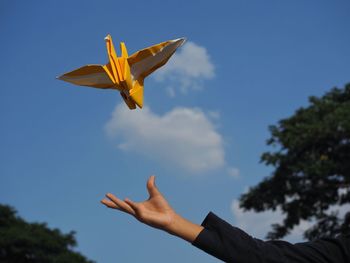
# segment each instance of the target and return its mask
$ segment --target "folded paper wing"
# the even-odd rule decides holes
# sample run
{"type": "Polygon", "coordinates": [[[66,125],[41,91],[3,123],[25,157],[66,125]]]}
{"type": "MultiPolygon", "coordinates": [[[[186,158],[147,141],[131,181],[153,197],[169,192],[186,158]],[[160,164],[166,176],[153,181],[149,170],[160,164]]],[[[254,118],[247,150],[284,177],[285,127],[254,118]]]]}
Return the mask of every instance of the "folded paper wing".
{"type": "Polygon", "coordinates": [[[114,87],[114,83],[108,75],[106,71],[102,65],[87,65],[82,67],[58,77],[59,79],[72,83],[76,85],[86,86],[105,89],[112,88],[114,87]]]}
{"type": "Polygon", "coordinates": [[[119,90],[122,97],[130,109],[135,109],[136,105],[141,108],[143,107],[143,93],[144,79],[153,72],[165,64],[179,47],[184,43],[185,39],[181,38],[164,42],[141,50],[129,56],[124,42],[120,42],[121,56],[118,57],[113,44],[111,36],[109,35],[105,38],[109,62],[105,65],[86,65],[57,78],[77,85],[86,86],[104,89],[115,89],[119,90]]]}

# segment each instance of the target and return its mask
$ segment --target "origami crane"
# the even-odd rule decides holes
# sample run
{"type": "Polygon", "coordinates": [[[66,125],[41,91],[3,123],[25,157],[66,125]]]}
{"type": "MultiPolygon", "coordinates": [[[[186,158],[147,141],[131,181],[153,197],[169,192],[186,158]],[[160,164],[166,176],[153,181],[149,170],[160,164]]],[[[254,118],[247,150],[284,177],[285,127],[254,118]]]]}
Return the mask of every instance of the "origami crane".
{"type": "Polygon", "coordinates": [[[105,39],[109,61],[106,65],[87,65],[67,73],[57,78],[77,85],[106,89],[115,89],[119,90],[122,97],[127,105],[130,109],[135,109],[137,104],[138,108],[143,108],[143,93],[144,79],[153,72],[165,64],[179,47],[184,43],[185,39],[181,38],[164,42],[158,44],[141,50],[129,56],[124,42],[120,42],[121,56],[118,57],[113,44],[111,35],[107,35],[105,39]]]}

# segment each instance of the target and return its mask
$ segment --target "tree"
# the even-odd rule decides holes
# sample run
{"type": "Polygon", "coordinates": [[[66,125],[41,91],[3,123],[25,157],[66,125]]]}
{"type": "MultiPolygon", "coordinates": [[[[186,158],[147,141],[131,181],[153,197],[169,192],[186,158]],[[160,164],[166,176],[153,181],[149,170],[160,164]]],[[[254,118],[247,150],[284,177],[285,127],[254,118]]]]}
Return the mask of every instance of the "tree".
{"type": "Polygon", "coordinates": [[[63,234],[57,229],[49,229],[45,223],[29,223],[25,221],[16,214],[17,212],[10,206],[0,204],[0,262],[9,263],[15,262],[18,263],[52,263],[92,263],[92,262],[79,253],[71,250],[77,245],[73,231],[67,234],[63,234]]]}
{"type": "Polygon", "coordinates": [[[281,120],[275,125],[269,127],[271,137],[266,143],[274,149],[261,155],[261,162],[274,167],[273,173],[240,197],[240,206],[246,210],[254,210],[258,212],[280,208],[285,217],[282,223],[272,224],[272,230],[267,234],[267,238],[275,239],[284,237],[297,225],[303,220],[315,222],[313,226],[304,232],[304,238],[311,240],[316,238],[350,232],[350,211],[345,212],[343,216],[339,212],[345,205],[350,203],[350,84],[347,84],[344,89],[334,88],[321,98],[310,97],[308,106],[297,110],[291,117],[281,120]]]}

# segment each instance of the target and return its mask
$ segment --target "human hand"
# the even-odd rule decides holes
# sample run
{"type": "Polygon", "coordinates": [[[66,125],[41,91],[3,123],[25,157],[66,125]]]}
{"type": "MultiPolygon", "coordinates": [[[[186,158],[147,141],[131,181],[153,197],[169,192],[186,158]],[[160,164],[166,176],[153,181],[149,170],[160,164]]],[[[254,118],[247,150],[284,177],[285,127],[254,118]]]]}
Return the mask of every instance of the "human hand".
{"type": "Polygon", "coordinates": [[[147,189],[149,194],[149,198],[142,202],[134,202],[127,198],[124,201],[118,198],[114,195],[108,192],[105,199],[101,200],[101,203],[112,209],[116,209],[134,216],[137,220],[150,226],[170,232],[173,225],[176,217],[176,213],[168,203],[164,197],[160,192],[155,185],[155,176],[151,176],[147,182],[147,189]]]}

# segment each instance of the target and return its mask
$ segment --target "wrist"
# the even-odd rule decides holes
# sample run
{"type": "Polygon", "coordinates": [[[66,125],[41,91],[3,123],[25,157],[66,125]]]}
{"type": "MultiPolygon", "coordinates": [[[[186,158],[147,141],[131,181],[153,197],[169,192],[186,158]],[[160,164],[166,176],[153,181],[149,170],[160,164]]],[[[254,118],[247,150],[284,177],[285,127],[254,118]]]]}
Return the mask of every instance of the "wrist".
{"type": "Polygon", "coordinates": [[[180,222],[184,219],[181,216],[174,212],[170,219],[168,224],[165,228],[164,230],[169,233],[173,235],[177,235],[178,232],[181,227],[182,223],[180,222]]]}
{"type": "Polygon", "coordinates": [[[201,226],[197,224],[195,224],[179,215],[175,213],[172,217],[171,223],[164,229],[167,232],[171,234],[179,237],[191,243],[194,241],[199,234],[204,228],[201,226]]]}

